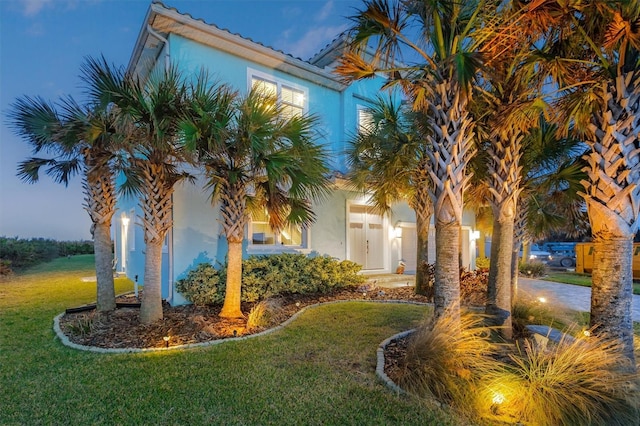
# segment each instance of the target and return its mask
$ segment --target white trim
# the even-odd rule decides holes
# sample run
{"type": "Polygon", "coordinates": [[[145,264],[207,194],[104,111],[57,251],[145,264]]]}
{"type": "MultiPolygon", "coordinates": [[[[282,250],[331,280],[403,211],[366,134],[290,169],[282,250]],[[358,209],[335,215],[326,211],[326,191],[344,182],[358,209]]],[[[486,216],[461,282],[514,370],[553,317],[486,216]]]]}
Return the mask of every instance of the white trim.
{"type": "Polygon", "coordinates": [[[127,254],[129,243],[129,227],[135,225],[127,215],[123,212],[121,212],[120,217],[120,245],[119,249],[120,255],[120,272],[127,273],[127,264],[128,258],[127,254]]]}
{"type": "Polygon", "coordinates": [[[136,251],[136,225],[140,225],[139,218],[136,216],[135,209],[129,209],[129,217],[130,221],[129,226],[129,234],[127,235],[128,243],[128,249],[131,253],[131,251],[136,251]]]}

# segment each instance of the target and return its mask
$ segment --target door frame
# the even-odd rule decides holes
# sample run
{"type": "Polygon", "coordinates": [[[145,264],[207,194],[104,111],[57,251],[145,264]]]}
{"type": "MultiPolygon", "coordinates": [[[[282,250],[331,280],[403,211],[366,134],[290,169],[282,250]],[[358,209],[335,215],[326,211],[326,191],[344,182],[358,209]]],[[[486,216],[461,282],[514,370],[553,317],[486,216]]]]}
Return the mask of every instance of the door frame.
{"type": "MultiPolygon", "coordinates": [[[[380,269],[362,269],[361,274],[371,274],[390,273],[390,232],[388,215],[381,215],[383,228],[382,232],[383,248],[383,267],[380,269]]],[[[350,210],[352,206],[372,207],[372,204],[363,199],[354,199],[350,200],[346,200],[345,217],[345,237],[346,242],[345,247],[346,249],[345,258],[350,261],[351,243],[349,230],[351,225],[350,218],[350,210]]]]}

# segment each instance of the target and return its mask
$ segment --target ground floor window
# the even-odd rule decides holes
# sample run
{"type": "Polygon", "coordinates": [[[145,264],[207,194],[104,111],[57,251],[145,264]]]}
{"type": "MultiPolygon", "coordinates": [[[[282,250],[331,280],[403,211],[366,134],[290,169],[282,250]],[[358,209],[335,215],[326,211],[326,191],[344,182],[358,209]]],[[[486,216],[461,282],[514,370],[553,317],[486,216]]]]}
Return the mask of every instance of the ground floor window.
{"type": "Polygon", "coordinates": [[[250,222],[249,231],[251,243],[255,245],[274,245],[297,246],[303,246],[306,233],[304,229],[298,226],[293,225],[289,225],[278,233],[274,232],[269,225],[267,211],[253,214],[250,222]]]}

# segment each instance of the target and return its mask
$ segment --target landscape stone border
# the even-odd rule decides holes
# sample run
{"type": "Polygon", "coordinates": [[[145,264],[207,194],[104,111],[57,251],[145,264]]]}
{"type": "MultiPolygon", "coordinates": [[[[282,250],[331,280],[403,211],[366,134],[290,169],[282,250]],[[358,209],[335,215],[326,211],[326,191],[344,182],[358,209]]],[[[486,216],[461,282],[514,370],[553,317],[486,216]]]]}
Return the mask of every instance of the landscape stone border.
{"type": "Polygon", "coordinates": [[[403,338],[415,332],[415,328],[397,334],[390,337],[385,340],[378,346],[377,353],[377,357],[376,374],[388,388],[400,395],[404,395],[408,393],[400,387],[385,374],[385,352],[386,348],[390,343],[403,338]]]}
{"type": "MultiPolygon", "coordinates": [[[[368,303],[397,304],[404,304],[424,306],[432,306],[432,303],[428,303],[399,300],[364,300],[352,299],[318,303],[304,307],[282,323],[274,327],[258,333],[244,336],[213,340],[205,342],[200,342],[166,347],[152,348],[104,348],[77,344],[69,340],[60,327],[60,320],[65,314],[64,312],[56,316],[53,320],[53,329],[63,345],[75,349],[97,353],[112,354],[142,353],[168,351],[182,349],[200,348],[224,343],[234,341],[241,341],[270,334],[286,327],[300,315],[309,309],[332,304],[357,302],[368,303]]],[[[376,371],[378,370],[380,359],[380,348],[378,348],[378,365],[376,371]]],[[[384,356],[382,368],[384,374],[384,356]]],[[[387,378],[388,382],[392,382],[387,378]]]]}

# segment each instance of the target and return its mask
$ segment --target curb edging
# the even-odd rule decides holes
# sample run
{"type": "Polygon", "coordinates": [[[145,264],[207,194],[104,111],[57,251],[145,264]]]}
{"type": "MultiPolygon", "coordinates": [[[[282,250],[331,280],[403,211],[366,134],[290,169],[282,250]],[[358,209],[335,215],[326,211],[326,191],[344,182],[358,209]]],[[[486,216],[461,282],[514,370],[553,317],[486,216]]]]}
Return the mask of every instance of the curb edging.
{"type": "Polygon", "coordinates": [[[415,328],[397,334],[390,337],[385,340],[378,346],[377,353],[377,357],[376,374],[381,381],[391,390],[400,395],[406,395],[407,392],[390,379],[386,374],[384,370],[385,366],[385,356],[384,354],[387,346],[392,342],[400,339],[415,332],[415,328]]]}
{"type": "MultiPolygon", "coordinates": [[[[304,307],[282,323],[274,327],[255,334],[243,336],[220,339],[203,342],[185,344],[167,347],[151,348],[104,348],[93,346],[81,345],[70,341],[68,337],[62,330],[60,326],[60,320],[65,314],[64,312],[56,316],[53,320],[53,329],[63,345],[78,350],[106,354],[120,354],[156,352],[206,347],[234,341],[241,341],[257,337],[268,335],[284,328],[292,322],[300,315],[310,309],[333,304],[359,302],[370,303],[393,304],[403,304],[423,306],[433,305],[432,303],[416,302],[401,300],[365,300],[353,299],[351,300],[340,300],[313,304],[304,307]]],[[[378,366],[380,361],[380,346],[378,349],[378,366]]],[[[384,371],[384,354],[382,368],[384,371]]]]}

